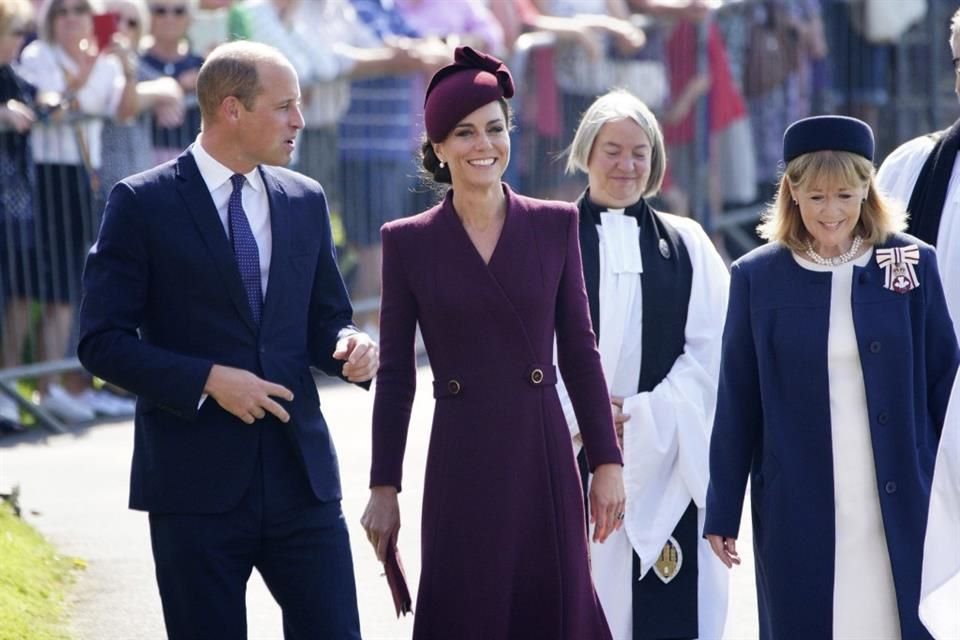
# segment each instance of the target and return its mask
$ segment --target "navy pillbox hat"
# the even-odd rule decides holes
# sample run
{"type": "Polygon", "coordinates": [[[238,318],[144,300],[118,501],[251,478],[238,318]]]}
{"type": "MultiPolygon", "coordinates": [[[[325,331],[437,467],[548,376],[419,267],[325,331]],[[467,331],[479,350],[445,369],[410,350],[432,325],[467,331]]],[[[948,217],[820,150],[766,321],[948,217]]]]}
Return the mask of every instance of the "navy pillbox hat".
{"type": "Polygon", "coordinates": [[[792,160],[804,154],[819,151],[843,151],[856,154],[873,161],[875,143],[872,130],[865,122],[852,117],[832,115],[807,117],[791,124],[786,130],[783,137],[783,159],[785,164],[789,164],[792,160]]]}

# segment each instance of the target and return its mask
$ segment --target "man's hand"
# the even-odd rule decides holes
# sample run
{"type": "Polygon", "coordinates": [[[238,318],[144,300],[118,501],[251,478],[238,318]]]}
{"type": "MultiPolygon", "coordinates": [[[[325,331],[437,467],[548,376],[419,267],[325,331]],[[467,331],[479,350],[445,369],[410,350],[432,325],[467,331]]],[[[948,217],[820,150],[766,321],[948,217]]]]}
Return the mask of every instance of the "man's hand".
{"type": "Polygon", "coordinates": [[[619,464],[600,464],[595,470],[590,488],[590,498],[591,522],[595,523],[593,541],[603,543],[607,537],[622,526],[625,508],[625,493],[622,468],[619,464]]]}
{"type": "Polygon", "coordinates": [[[370,497],[360,522],[365,529],[368,539],[374,548],[379,561],[385,562],[388,544],[395,544],[400,526],[400,518],[396,486],[376,486],[371,489],[370,497]]]}
{"type": "Polygon", "coordinates": [[[248,424],[253,424],[256,420],[264,418],[268,411],[282,422],[288,422],[290,417],[287,411],[270,397],[276,397],[291,402],[294,397],[292,392],[283,386],[266,381],[246,370],[215,364],[211,369],[203,391],[214,399],[224,409],[248,424]]]}
{"type": "Polygon", "coordinates": [[[379,365],[379,351],[378,346],[367,334],[357,332],[344,337],[338,341],[333,355],[334,359],[345,361],[342,370],[342,374],[348,381],[356,383],[369,381],[376,375],[379,365]]]}

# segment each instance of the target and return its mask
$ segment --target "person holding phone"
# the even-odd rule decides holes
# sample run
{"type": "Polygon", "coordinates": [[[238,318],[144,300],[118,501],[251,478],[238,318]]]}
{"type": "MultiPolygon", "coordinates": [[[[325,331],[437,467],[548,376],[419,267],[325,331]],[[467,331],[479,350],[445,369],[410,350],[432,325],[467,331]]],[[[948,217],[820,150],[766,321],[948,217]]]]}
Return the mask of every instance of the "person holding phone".
{"type": "MultiPolygon", "coordinates": [[[[102,196],[99,172],[103,164],[102,131],[107,118],[128,119],[136,110],[136,95],[133,71],[115,55],[99,50],[95,40],[93,15],[102,12],[102,5],[91,0],[43,0],[39,12],[39,39],[29,44],[22,53],[19,71],[25,80],[37,88],[40,105],[58,105],[53,116],[36,124],[31,134],[31,148],[35,162],[38,199],[36,227],[40,298],[43,305],[40,352],[44,358],[54,360],[75,355],[72,333],[74,313],[80,297],[80,280],[84,257],[96,230],[95,200],[102,196]]],[[[42,406],[65,422],[79,422],[94,419],[101,394],[90,387],[88,377],[72,373],[61,376],[62,385],[41,379],[42,406]]]]}

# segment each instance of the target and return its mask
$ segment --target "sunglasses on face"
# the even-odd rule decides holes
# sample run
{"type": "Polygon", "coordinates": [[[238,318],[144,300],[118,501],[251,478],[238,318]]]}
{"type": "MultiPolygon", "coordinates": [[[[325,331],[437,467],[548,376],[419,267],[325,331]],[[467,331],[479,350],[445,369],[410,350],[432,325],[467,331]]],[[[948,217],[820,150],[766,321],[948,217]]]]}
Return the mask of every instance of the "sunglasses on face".
{"type": "Polygon", "coordinates": [[[150,7],[150,10],[153,15],[161,17],[169,15],[181,17],[187,14],[187,7],[184,5],[169,6],[155,5],[150,7]]]}
{"type": "Polygon", "coordinates": [[[78,17],[86,15],[91,12],[91,7],[88,5],[75,5],[71,6],[63,5],[53,10],[52,14],[56,17],[63,17],[71,14],[78,17]]]}

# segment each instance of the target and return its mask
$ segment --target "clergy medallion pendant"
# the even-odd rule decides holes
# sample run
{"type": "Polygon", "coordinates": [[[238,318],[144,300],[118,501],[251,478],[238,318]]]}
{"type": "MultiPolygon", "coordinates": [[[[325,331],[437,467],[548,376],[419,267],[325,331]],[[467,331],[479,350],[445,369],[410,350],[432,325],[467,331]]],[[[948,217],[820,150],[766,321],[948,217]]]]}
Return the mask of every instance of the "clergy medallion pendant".
{"type": "Polygon", "coordinates": [[[679,544],[673,536],[669,537],[662,550],[660,555],[652,568],[657,577],[665,584],[669,584],[676,576],[682,567],[683,563],[683,553],[679,544]]]}
{"type": "Polygon", "coordinates": [[[658,248],[660,253],[664,259],[669,259],[671,255],[670,247],[667,242],[664,238],[660,238],[658,244],[658,248]]]}

